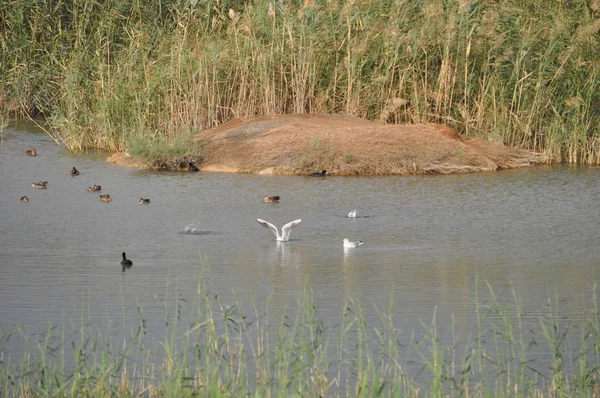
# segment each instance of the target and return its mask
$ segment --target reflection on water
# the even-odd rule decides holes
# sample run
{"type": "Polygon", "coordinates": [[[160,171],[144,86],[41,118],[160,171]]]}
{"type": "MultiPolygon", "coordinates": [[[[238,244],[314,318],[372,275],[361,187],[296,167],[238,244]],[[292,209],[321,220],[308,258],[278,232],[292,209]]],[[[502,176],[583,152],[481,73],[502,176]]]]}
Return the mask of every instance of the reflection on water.
{"type": "MultiPolygon", "coordinates": [[[[473,326],[473,293],[475,278],[489,283],[508,304],[513,288],[530,314],[537,314],[555,294],[562,300],[561,315],[576,318],[582,309],[582,292],[590,292],[597,278],[600,253],[600,235],[595,232],[600,215],[600,187],[597,168],[544,167],[473,175],[358,178],[309,178],[206,173],[155,172],[123,168],[105,162],[106,154],[74,155],[55,145],[47,136],[18,128],[7,130],[0,156],[0,318],[29,326],[32,332],[44,330],[48,319],[62,319],[81,305],[82,297],[89,297],[91,319],[119,318],[124,308],[135,313],[137,303],[144,307],[150,329],[162,319],[162,308],[155,298],[172,282],[180,296],[188,300],[197,294],[201,269],[211,270],[202,280],[225,302],[246,302],[261,306],[272,296],[272,317],[277,317],[310,290],[320,315],[328,322],[336,323],[350,296],[364,304],[366,322],[378,323],[376,308],[387,308],[391,297],[396,304],[394,318],[401,330],[420,330],[437,308],[439,333],[473,326]],[[302,217],[289,242],[278,242],[255,221],[258,217],[279,225],[302,217]],[[114,200],[104,203],[86,189],[96,184],[114,200]],[[345,237],[366,242],[356,249],[344,250],[341,242],[345,237]],[[123,250],[135,260],[135,266],[124,270],[119,261],[123,250]],[[282,196],[278,205],[261,203],[267,193],[282,196]],[[48,189],[32,189],[31,182],[48,181],[48,189]],[[152,206],[139,206],[139,198],[152,197],[152,206]],[[37,148],[37,157],[24,156],[25,149],[37,148]],[[351,209],[359,209],[359,217],[348,218],[351,209]],[[80,172],[77,177],[69,176],[73,166],[80,172]],[[26,195],[30,201],[22,204],[20,198],[26,195]]],[[[488,299],[483,288],[481,299],[488,299]]]]}

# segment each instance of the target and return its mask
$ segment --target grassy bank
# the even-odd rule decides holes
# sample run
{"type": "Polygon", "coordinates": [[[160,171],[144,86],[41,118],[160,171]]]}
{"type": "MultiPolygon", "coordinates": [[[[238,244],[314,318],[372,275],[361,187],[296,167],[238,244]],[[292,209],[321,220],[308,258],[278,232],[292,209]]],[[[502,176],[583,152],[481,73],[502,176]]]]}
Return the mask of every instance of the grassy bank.
{"type": "MultiPolygon", "coordinates": [[[[338,1],[313,0],[285,2],[256,0],[131,2],[122,0],[47,1],[1,0],[0,7],[0,107],[3,113],[47,115],[50,135],[71,149],[98,148],[111,150],[127,149],[141,155],[168,148],[180,135],[215,126],[234,117],[276,113],[346,113],[389,122],[438,122],[448,124],[462,133],[549,154],[555,161],[600,164],[600,7],[597,1],[564,2],[560,1],[500,2],[425,0],[406,2],[396,0],[338,1]]],[[[177,156],[198,157],[198,152],[183,153],[177,156]]]]}
{"type": "Polygon", "coordinates": [[[341,309],[337,319],[324,320],[315,306],[310,292],[277,321],[270,316],[270,300],[261,308],[245,308],[239,303],[223,303],[213,294],[199,287],[195,300],[183,300],[176,291],[156,296],[164,310],[163,339],[154,342],[144,310],[138,303],[136,316],[129,318],[124,307],[122,319],[106,319],[106,325],[100,327],[90,315],[88,302],[83,302],[79,311],[80,320],[67,319],[61,324],[49,323],[46,333],[32,334],[23,326],[1,324],[0,345],[10,347],[11,341],[24,340],[29,347],[20,359],[3,355],[0,371],[0,394],[7,397],[128,396],[174,397],[193,396],[319,396],[498,397],[599,396],[600,319],[595,288],[581,317],[565,322],[558,298],[548,300],[547,312],[528,317],[518,296],[497,298],[491,288],[487,291],[488,301],[480,300],[475,286],[473,315],[477,322],[474,333],[462,336],[452,323],[451,329],[440,333],[435,318],[423,327],[425,332],[402,331],[393,317],[394,305],[380,309],[351,300],[341,309]],[[374,324],[366,323],[363,311],[376,311],[380,320],[374,324]],[[125,339],[116,329],[125,330],[125,339]]]}

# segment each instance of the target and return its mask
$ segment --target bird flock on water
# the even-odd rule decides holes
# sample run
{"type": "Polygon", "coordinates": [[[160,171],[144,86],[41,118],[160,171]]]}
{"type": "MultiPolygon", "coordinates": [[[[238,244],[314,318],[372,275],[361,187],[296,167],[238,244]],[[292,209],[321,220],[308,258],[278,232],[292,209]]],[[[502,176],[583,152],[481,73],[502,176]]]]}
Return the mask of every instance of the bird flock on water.
{"type": "MultiPolygon", "coordinates": [[[[121,264],[123,268],[123,271],[132,267],[133,263],[131,259],[126,259],[126,253],[123,251],[121,264]]],[[[48,189],[48,181],[40,181],[38,182],[33,182],[31,187],[38,189],[48,189]]],[[[91,193],[98,193],[102,191],[102,186],[95,184],[87,188],[87,191],[91,193]]],[[[104,194],[99,194],[98,199],[103,202],[111,202],[112,198],[109,193],[104,194]]],[[[186,170],[190,172],[195,172],[200,171],[193,162],[188,162],[186,170]]],[[[25,155],[32,157],[38,157],[37,149],[33,148],[25,151],[25,155]]],[[[70,171],[70,176],[74,177],[80,175],[80,171],[74,166],[70,171]]],[[[142,205],[146,205],[150,204],[150,198],[140,198],[138,203],[142,205]]],[[[20,198],[21,202],[27,203],[30,202],[29,196],[25,195],[20,198]]]]}
{"type": "MultiPolygon", "coordinates": [[[[276,242],[285,242],[289,241],[291,231],[303,222],[301,218],[287,223],[279,230],[275,225],[268,221],[258,218],[257,222],[266,228],[272,231],[276,238],[276,242]]],[[[347,237],[342,240],[344,249],[356,248],[364,243],[363,241],[350,241],[347,237]]],[[[122,252],[122,259],[121,264],[123,272],[132,267],[133,263],[132,259],[127,259],[125,252],[122,252]]],[[[279,203],[281,196],[265,196],[261,201],[265,203],[279,203]]],[[[38,189],[48,189],[48,181],[32,182],[32,187],[38,189]]],[[[102,186],[95,184],[87,188],[87,192],[97,193],[102,191],[102,186]]],[[[321,170],[323,171],[310,173],[310,177],[325,177],[327,174],[327,170],[321,170]]],[[[105,202],[113,201],[109,193],[99,195],[99,200],[105,202]]],[[[199,170],[197,166],[193,163],[189,161],[187,171],[194,172],[199,170]]],[[[357,218],[359,214],[358,210],[354,209],[348,213],[347,218],[357,218]]],[[[29,149],[24,153],[28,156],[34,157],[38,156],[36,149],[29,149]]],[[[70,176],[80,176],[80,171],[75,167],[71,167],[70,176]]],[[[150,204],[150,199],[141,197],[138,203],[142,205],[150,204]]],[[[28,202],[31,200],[25,195],[20,198],[20,202],[28,202]]]]}

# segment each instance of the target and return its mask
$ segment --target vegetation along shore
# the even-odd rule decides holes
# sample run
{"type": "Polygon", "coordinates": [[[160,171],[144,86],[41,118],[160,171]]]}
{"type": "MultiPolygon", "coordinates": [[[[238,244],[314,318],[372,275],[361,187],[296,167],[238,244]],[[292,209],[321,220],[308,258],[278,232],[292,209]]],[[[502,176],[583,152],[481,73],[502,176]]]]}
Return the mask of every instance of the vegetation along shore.
{"type": "Polygon", "coordinates": [[[402,330],[401,321],[393,318],[394,302],[387,308],[376,308],[352,299],[340,308],[339,317],[329,322],[324,321],[309,290],[280,319],[270,316],[273,304],[270,299],[263,307],[248,308],[239,303],[222,303],[217,296],[199,287],[197,297],[180,297],[177,291],[156,295],[164,310],[163,337],[156,341],[148,328],[144,309],[137,303],[137,310],[128,311],[124,302],[122,319],[93,318],[89,312],[89,302],[84,300],[78,313],[81,319],[50,320],[46,332],[32,333],[23,325],[0,322],[0,344],[22,341],[28,345],[21,357],[3,355],[0,371],[0,395],[10,397],[120,397],[143,396],[151,397],[244,396],[277,397],[284,396],[361,397],[595,397],[600,394],[599,365],[600,320],[595,286],[577,323],[565,322],[559,298],[549,297],[547,308],[529,315],[520,296],[498,300],[491,287],[481,286],[481,292],[490,299],[480,298],[474,286],[473,332],[459,331],[455,321],[450,331],[438,329],[435,312],[431,320],[425,320],[421,331],[402,330]],[[366,323],[363,311],[377,311],[380,322],[366,323]]]}
{"type": "Polygon", "coordinates": [[[362,1],[182,1],[130,2],[121,0],[41,1],[11,0],[0,2],[0,123],[12,117],[43,115],[47,132],[58,142],[73,150],[95,149],[126,152],[156,162],[202,161],[202,144],[191,145],[193,134],[239,117],[287,113],[345,114],[392,123],[437,123],[451,127],[465,137],[477,137],[545,155],[552,162],[600,164],[600,3],[594,1],[565,3],[560,1],[498,2],[422,0],[408,2],[384,0],[362,1]]]}

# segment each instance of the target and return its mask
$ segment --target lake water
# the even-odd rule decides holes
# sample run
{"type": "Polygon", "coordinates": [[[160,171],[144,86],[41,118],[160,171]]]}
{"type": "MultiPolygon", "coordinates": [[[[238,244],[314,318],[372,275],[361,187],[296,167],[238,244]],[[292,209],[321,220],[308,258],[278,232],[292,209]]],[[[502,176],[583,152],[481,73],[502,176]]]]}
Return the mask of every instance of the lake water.
{"type": "MultiPolygon", "coordinates": [[[[392,297],[394,322],[404,331],[421,330],[437,309],[437,328],[443,332],[455,327],[466,330],[475,325],[474,308],[475,280],[479,280],[484,301],[487,281],[494,289],[500,301],[512,306],[514,288],[534,324],[550,299],[560,299],[562,316],[576,323],[589,303],[600,265],[600,179],[599,168],[554,166],[465,175],[398,177],[331,177],[321,178],[210,173],[154,172],[121,167],[105,162],[107,154],[72,155],[30,124],[18,124],[6,130],[0,155],[0,323],[6,332],[15,323],[26,326],[30,333],[44,331],[50,321],[76,318],[83,301],[91,318],[100,322],[121,316],[124,307],[134,312],[138,302],[144,308],[150,331],[164,319],[159,298],[172,292],[191,301],[197,294],[200,274],[223,304],[243,303],[260,309],[270,295],[273,318],[278,317],[310,291],[319,314],[327,322],[336,323],[350,296],[361,301],[367,323],[379,320],[375,307],[386,309],[392,297]],[[291,232],[291,241],[277,244],[272,233],[256,222],[257,216],[279,225],[301,217],[303,223],[291,232]],[[98,201],[98,194],[86,192],[95,183],[114,199],[110,204],[98,201]],[[342,239],[363,240],[365,244],[354,250],[342,250],[342,239]],[[120,263],[123,250],[135,265],[123,273],[120,263]],[[281,195],[279,204],[265,204],[260,201],[265,195],[281,195]],[[48,180],[47,190],[32,189],[31,182],[48,180]],[[24,156],[25,149],[36,148],[38,157],[24,156]],[[360,218],[346,218],[348,211],[359,209],[360,218]],[[139,197],[151,198],[150,205],[138,205],[139,197]],[[68,175],[74,165],[82,172],[78,177],[68,175]],[[27,204],[18,199],[25,194],[31,199],[27,204]],[[196,234],[182,233],[187,228],[196,234]]],[[[0,344],[3,355],[20,356],[21,344],[14,339],[0,344]]]]}

